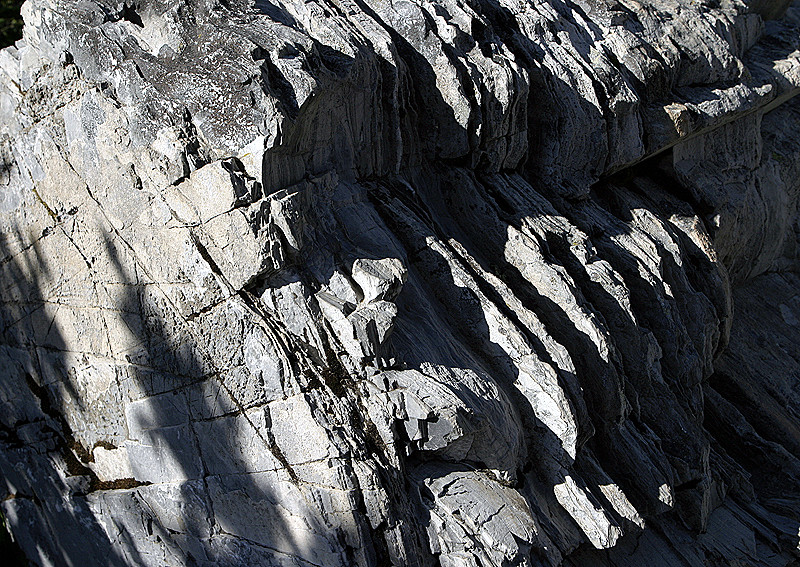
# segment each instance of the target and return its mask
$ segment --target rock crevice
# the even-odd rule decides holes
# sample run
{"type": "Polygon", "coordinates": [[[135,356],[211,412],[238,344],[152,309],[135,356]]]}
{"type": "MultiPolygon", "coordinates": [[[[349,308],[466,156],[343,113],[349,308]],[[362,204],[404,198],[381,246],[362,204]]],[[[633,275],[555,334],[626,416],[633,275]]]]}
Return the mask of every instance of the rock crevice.
{"type": "Polygon", "coordinates": [[[458,566],[795,565],[800,558],[800,378],[796,345],[800,331],[800,140],[800,4],[789,2],[654,0],[292,1],[75,2],[71,0],[27,0],[24,39],[0,52],[0,284],[0,469],[3,516],[32,563],[46,565],[458,566]]]}

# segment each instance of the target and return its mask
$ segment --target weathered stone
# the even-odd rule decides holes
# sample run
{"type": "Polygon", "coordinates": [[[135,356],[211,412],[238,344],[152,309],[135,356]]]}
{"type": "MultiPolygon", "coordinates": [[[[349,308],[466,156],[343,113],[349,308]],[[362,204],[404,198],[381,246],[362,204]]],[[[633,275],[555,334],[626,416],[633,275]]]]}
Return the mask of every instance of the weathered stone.
{"type": "Polygon", "coordinates": [[[198,0],[116,3],[99,0],[27,0],[24,39],[0,52],[0,508],[13,537],[36,565],[460,566],[794,565],[800,557],[800,380],[796,345],[800,337],[800,141],[800,3],[783,1],[579,0],[390,2],[198,0]]]}

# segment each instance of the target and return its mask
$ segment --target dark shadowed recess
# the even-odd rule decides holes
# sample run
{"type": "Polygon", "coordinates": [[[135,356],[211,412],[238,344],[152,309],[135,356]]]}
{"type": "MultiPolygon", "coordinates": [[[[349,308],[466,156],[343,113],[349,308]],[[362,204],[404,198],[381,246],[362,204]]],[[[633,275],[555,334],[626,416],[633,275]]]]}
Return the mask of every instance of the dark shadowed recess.
{"type": "MultiPolygon", "coordinates": [[[[400,206],[409,211],[404,217],[414,219],[423,237],[435,237],[445,243],[455,236],[462,242],[471,243],[470,248],[483,266],[491,268],[489,259],[495,259],[495,271],[511,284],[531,311],[541,315],[547,328],[558,330],[561,342],[572,346],[581,376],[572,379],[584,379],[583,387],[597,408],[603,408],[602,390],[592,388],[594,377],[613,379],[620,372],[604,362],[585,335],[575,330],[563,308],[537,292],[514,266],[504,261],[504,241],[493,242],[486,237],[487,224],[470,223],[460,218],[450,218],[459,200],[464,201],[465,189],[443,183],[441,188],[433,183],[431,187],[419,186],[415,194],[409,194],[402,184],[380,183],[371,194],[385,222],[391,227],[400,206]],[[396,204],[380,207],[390,199],[394,199],[396,204]]],[[[126,250],[124,240],[108,234],[105,242],[107,255],[115,269],[117,283],[125,284],[127,292],[118,302],[119,314],[142,346],[141,364],[137,364],[137,372],[129,377],[151,396],[188,396],[203,383],[222,380],[218,371],[206,372],[205,363],[194,349],[181,350],[172,348],[170,338],[176,334],[165,322],[153,316],[151,302],[147,295],[151,282],[139,279],[128,270],[120,252],[126,250]]],[[[629,190],[624,187],[598,188],[592,201],[570,202],[553,199],[562,211],[590,235],[600,255],[619,268],[634,296],[636,307],[641,310],[641,320],[648,322],[654,330],[664,329],[659,337],[662,349],[670,356],[664,356],[664,365],[673,364],[678,352],[694,350],[690,342],[680,345],[672,341],[667,330],[678,327],[658,320],[657,300],[648,284],[641,279],[633,256],[614,247],[612,238],[628,231],[625,221],[630,219],[634,204],[644,203],[647,195],[635,194],[635,186],[629,190]],[[614,222],[595,223],[586,211],[600,215],[614,222]]],[[[191,415],[177,417],[169,412],[169,405],[156,406],[153,422],[162,426],[156,434],[161,444],[169,448],[177,469],[188,479],[185,484],[186,490],[196,490],[200,496],[193,501],[203,513],[184,516],[188,533],[205,533],[210,528],[193,519],[210,517],[211,500],[209,484],[219,491],[240,492],[255,498],[270,502],[277,496],[250,480],[234,473],[244,469],[245,465],[229,453],[225,453],[226,463],[202,463],[197,445],[180,442],[168,433],[178,418],[184,428],[194,430],[194,439],[198,439],[197,430],[204,432],[205,439],[226,439],[225,420],[207,417],[216,415],[207,398],[201,398],[191,415]]],[[[87,494],[77,492],[71,495],[76,506],[68,511],[60,512],[59,521],[69,522],[78,526],[80,520],[88,521],[86,533],[95,534],[96,538],[79,548],[61,546],[53,533],[49,543],[65,558],[74,558],[77,564],[86,564],[89,549],[107,565],[138,561],[135,556],[121,557],[115,551],[111,542],[105,540],[105,532],[86,512],[85,502],[89,493],[109,488],[92,483],[90,471],[76,460],[89,452],[84,450],[73,456],[74,439],[65,422],[52,419],[57,449],[47,459],[71,459],[71,476],[85,476],[89,479],[87,494]]],[[[461,294],[463,304],[459,310],[448,309],[448,299],[461,293],[445,276],[425,291],[432,299],[431,304],[442,303],[435,311],[448,321],[450,327],[462,334],[461,342],[474,347],[476,359],[483,363],[476,365],[479,371],[484,366],[501,369],[513,368],[512,362],[490,342],[489,327],[479,306],[480,297],[472,291],[461,294]],[[472,324],[459,324],[465,320],[472,324]]],[[[224,549],[218,555],[231,563],[235,560],[254,565],[261,559],[269,561],[270,550],[247,539],[261,527],[252,528],[252,517],[246,518],[232,506],[226,510],[215,508],[213,518],[217,524],[226,526],[226,532],[240,534],[236,540],[215,532],[215,538],[224,549]]],[[[6,320],[15,322],[30,317],[32,326],[49,320],[34,311],[45,304],[42,286],[35,277],[25,280],[25,273],[38,273],[34,270],[22,270],[23,254],[13,257],[0,241],[0,258],[8,258],[9,272],[18,287],[25,290],[28,305],[0,303],[0,323],[6,320]]],[[[534,216],[536,211],[526,212],[512,206],[503,208],[512,188],[496,187],[489,178],[486,183],[475,183],[474,191],[491,207],[496,224],[503,230],[509,225],[522,225],[526,216],[534,216]]],[[[413,68],[417,95],[435,79],[433,71],[421,55],[406,41],[394,34],[393,38],[409,68],[413,68]]],[[[565,270],[572,271],[577,281],[591,282],[582,265],[568,263],[569,243],[558,242],[556,236],[540,243],[542,248],[555,256],[554,261],[564,257],[565,270]]],[[[587,442],[601,448],[615,449],[616,424],[603,430],[603,421],[598,419],[594,427],[597,431],[587,442]]],[[[443,100],[435,98],[438,91],[424,92],[434,102],[427,107],[443,122],[452,119],[452,111],[443,100]]],[[[40,387],[36,388],[41,405],[47,399],[52,399],[47,405],[61,407],[64,400],[59,398],[61,389],[40,387]]],[[[9,325],[9,336],[1,336],[7,330],[0,324],[0,344],[10,344],[23,350],[37,346],[22,340],[14,340],[14,325],[9,325]]],[[[588,297],[599,306],[613,305],[612,298],[605,296],[603,290],[591,288],[587,282],[583,289],[588,297]]],[[[269,528],[274,532],[284,533],[289,545],[302,551],[300,543],[293,540],[290,526],[275,522],[269,528]]],[[[420,273],[431,273],[428,267],[436,261],[421,254],[411,259],[413,268],[420,273]]],[[[169,526],[160,526],[154,518],[154,523],[148,526],[149,535],[170,540],[169,526]]],[[[683,439],[677,433],[673,437],[665,425],[660,435],[665,445],[669,441],[678,446],[683,439]]],[[[27,498],[24,492],[17,495],[25,506],[39,506],[34,490],[27,498]]],[[[6,559],[11,556],[0,537],[0,565],[15,565],[6,559]]],[[[257,2],[259,9],[274,18],[274,6],[266,0],[257,2]]],[[[21,462],[30,457],[23,446],[9,449],[21,462]]],[[[636,377],[633,366],[635,356],[631,355],[625,378],[633,382],[636,377]]],[[[133,554],[132,534],[126,534],[118,540],[133,554]]],[[[544,435],[551,435],[546,426],[540,426],[531,415],[532,428],[544,435]]],[[[644,468],[632,467],[632,470],[612,471],[623,477],[633,475],[644,468]]],[[[188,552],[176,557],[188,566],[196,559],[188,552]]],[[[693,489],[698,478],[690,478],[682,484],[687,492],[693,489]]],[[[487,12],[500,13],[502,7],[487,1],[487,12]]],[[[624,330],[635,337],[639,331],[631,322],[624,330]]],[[[57,329],[50,336],[50,343],[62,345],[63,339],[55,336],[57,329]]],[[[653,429],[662,412],[651,410],[653,429]]],[[[587,549],[582,557],[595,557],[601,553],[587,549]]],[[[409,232],[399,227],[397,238],[408,237],[409,232]]],[[[642,494],[642,499],[657,500],[658,494],[642,494]]],[[[728,384],[719,378],[713,385],[721,389],[728,384]]],[[[29,535],[30,541],[47,536],[41,533],[29,535]]],[[[532,467],[537,463],[533,452],[527,465],[532,467]]],[[[684,378],[680,368],[668,374],[684,378]]],[[[620,345],[627,337],[621,330],[618,335],[620,345]]],[[[699,427],[701,416],[699,411],[693,424],[699,427]]],[[[626,373],[625,360],[621,360],[620,371],[626,373]]],[[[69,377],[64,373],[64,387],[69,387],[69,377]]],[[[271,450],[269,439],[263,439],[267,450],[271,450]]],[[[625,541],[635,540],[639,535],[634,533],[625,541]]],[[[53,233],[59,236],[60,220],[53,233]]],[[[613,455],[606,460],[622,462],[626,459],[612,459],[613,455]]],[[[528,204],[523,195],[518,202],[528,204]]],[[[510,375],[508,381],[513,383],[516,376],[510,375]]],[[[60,356],[57,350],[51,354],[56,358],[60,356]]],[[[40,466],[48,467],[50,462],[46,461],[40,466]]],[[[432,118],[421,122],[435,123],[432,118]]],[[[536,343],[535,337],[530,336],[531,343],[536,343]]],[[[46,265],[35,258],[37,265],[46,265]]],[[[30,488],[45,490],[44,486],[30,488]]],[[[665,268],[676,272],[671,265],[665,268]]],[[[413,250],[413,242],[406,245],[413,250]]],[[[606,307],[604,313],[612,315],[606,307]]],[[[667,211],[666,218],[674,211],[667,211]]],[[[30,384],[37,384],[32,377],[30,384]]],[[[2,2],[3,8],[10,3],[2,2]]],[[[441,274],[447,274],[443,267],[441,274]]],[[[487,286],[485,293],[491,293],[487,286]]]]}
{"type": "Polygon", "coordinates": [[[4,564],[10,567],[24,567],[29,565],[23,553],[15,541],[12,540],[10,535],[5,526],[5,520],[0,512],[0,523],[4,524],[0,528],[0,554],[3,558],[4,564]]]}
{"type": "Polygon", "coordinates": [[[20,9],[22,5],[22,0],[0,0],[0,47],[5,47],[11,45],[22,37],[22,27],[23,23],[20,14],[20,9]]]}

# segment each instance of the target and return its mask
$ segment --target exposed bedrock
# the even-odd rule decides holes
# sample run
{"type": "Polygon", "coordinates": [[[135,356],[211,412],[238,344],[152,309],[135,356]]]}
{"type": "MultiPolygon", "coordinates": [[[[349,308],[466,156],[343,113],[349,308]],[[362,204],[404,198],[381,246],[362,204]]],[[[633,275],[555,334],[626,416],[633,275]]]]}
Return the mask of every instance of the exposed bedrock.
{"type": "Polygon", "coordinates": [[[800,97],[800,2],[680,0],[382,1],[365,0],[131,2],[27,0],[23,41],[0,52],[0,280],[2,287],[0,362],[0,508],[13,536],[36,565],[460,566],[792,566],[800,560],[800,97]]]}

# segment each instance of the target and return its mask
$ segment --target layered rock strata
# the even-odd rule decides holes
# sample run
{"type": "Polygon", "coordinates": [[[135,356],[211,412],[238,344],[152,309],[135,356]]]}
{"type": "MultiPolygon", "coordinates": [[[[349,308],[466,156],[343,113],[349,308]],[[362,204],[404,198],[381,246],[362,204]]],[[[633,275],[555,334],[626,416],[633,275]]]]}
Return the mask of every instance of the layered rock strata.
{"type": "Polygon", "coordinates": [[[0,52],[0,200],[2,308],[0,312],[0,487],[6,523],[32,562],[41,565],[456,566],[797,565],[800,540],[800,215],[800,3],[732,0],[418,0],[214,1],[27,0],[23,41],[0,52]]]}

